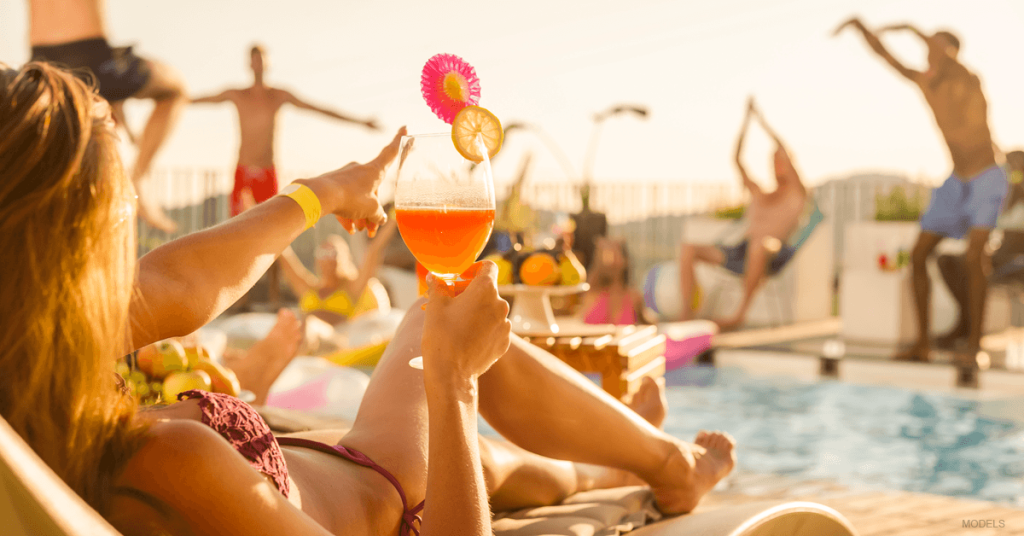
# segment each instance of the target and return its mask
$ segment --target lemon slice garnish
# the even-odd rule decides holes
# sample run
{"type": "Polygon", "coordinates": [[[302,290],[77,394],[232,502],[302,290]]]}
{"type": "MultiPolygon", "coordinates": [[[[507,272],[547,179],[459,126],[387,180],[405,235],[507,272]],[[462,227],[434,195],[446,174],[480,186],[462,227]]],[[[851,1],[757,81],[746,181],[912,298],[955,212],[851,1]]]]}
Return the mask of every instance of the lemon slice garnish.
{"type": "Polygon", "coordinates": [[[486,150],[489,158],[493,158],[500,150],[503,142],[503,130],[500,122],[497,117],[487,110],[481,107],[471,105],[464,108],[458,113],[452,123],[452,139],[455,146],[461,155],[467,159],[478,163],[483,161],[482,148],[486,150]],[[484,146],[481,148],[477,143],[478,135],[484,146]]]}

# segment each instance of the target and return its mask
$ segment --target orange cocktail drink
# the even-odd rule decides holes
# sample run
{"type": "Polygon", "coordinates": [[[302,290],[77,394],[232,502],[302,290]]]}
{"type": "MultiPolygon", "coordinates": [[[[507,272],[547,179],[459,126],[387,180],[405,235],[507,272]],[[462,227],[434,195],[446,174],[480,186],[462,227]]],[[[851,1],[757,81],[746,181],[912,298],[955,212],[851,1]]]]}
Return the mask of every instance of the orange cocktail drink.
{"type": "Polygon", "coordinates": [[[428,270],[439,276],[453,279],[467,270],[481,253],[492,231],[495,214],[494,209],[469,209],[438,207],[418,208],[396,208],[396,218],[399,229],[404,241],[418,261],[428,270]]]}
{"type": "Polygon", "coordinates": [[[485,157],[478,163],[468,160],[453,145],[451,134],[405,136],[400,143],[398,175],[395,194],[395,216],[401,236],[409,249],[421,265],[448,284],[456,295],[469,283],[462,276],[474,263],[483,250],[491,233],[495,217],[494,191],[489,160],[485,157]]]}

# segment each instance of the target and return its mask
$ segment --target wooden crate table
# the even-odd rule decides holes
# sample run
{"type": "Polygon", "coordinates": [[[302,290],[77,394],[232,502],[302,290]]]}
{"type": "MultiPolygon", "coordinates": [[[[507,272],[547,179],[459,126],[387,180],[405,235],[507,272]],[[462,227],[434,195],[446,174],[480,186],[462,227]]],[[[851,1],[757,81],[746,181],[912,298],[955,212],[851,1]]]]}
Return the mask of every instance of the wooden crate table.
{"type": "Polygon", "coordinates": [[[644,377],[663,378],[665,371],[666,336],[658,333],[657,326],[573,325],[563,325],[558,334],[542,333],[519,333],[525,340],[550,352],[581,373],[600,375],[602,388],[617,399],[626,399],[638,390],[644,377]]]}

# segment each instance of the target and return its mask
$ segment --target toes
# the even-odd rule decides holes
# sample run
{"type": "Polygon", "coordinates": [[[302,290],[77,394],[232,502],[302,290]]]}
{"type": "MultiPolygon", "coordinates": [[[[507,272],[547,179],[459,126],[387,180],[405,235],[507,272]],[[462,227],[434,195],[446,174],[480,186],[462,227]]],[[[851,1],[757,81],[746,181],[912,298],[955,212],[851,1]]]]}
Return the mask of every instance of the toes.
{"type": "Polygon", "coordinates": [[[724,452],[729,452],[734,448],[735,444],[734,438],[726,432],[718,431],[713,431],[709,436],[707,447],[724,452]]]}

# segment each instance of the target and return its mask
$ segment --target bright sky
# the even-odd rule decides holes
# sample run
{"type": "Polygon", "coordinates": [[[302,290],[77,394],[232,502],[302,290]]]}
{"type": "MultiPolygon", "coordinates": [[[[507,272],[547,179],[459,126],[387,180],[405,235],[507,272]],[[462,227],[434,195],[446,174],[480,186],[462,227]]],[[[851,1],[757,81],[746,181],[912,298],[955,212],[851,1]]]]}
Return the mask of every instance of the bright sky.
{"type": "MultiPolygon", "coordinates": [[[[372,156],[403,123],[414,133],[440,132],[448,127],[433,116],[419,95],[419,72],[425,60],[439,51],[458,54],[475,66],[482,80],[482,103],[505,122],[524,121],[540,127],[581,172],[595,113],[620,102],[642,104],[651,110],[647,121],[624,115],[605,121],[594,166],[595,180],[736,180],[731,157],[747,94],[756,94],[764,113],[795,153],[797,163],[810,183],[865,170],[890,171],[936,181],[948,175],[951,163],[918,90],[874,56],[854,31],[832,39],[831,30],[856,12],[871,26],[910,21],[926,32],[947,26],[961,36],[963,62],[981,76],[988,95],[993,136],[1002,147],[1024,146],[1022,42],[1024,3],[1005,0],[721,0],[710,2],[565,0],[523,0],[513,3],[483,2],[476,11],[457,1],[341,2],[334,0],[176,0],[172,2],[107,1],[110,38],[114,45],[137,43],[136,51],[178,67],[196,95],[251,83],[247,48],[258,40],[270,53],[269,83],[289,88],[305,98],[355,116],[376,116],[389,133],[374,133],[309,113],[286,110],[279,121],[277,164],[282,171],[318,172],[372,156]]],[[[156,166],[233,168],[239,135],[231,105],[190,107],[156,166]]],[[[497,181],[511,178],[524,151],[534,151],[533,179],[564,179],[565,173],[538,136],[524,131],[512,133],[494,167],[497,181]]],[[[28,57],[26,0],[0,1],[0,61],[18,65],[28,57]]],[[[885,42],[909,67],[924,68],[924,47],[910,35],[890,35],[885,42]]],[[[750,141],[746,158],[752,171],[768,179],[769,146],[759,133],[750,141]]],[[[128,108],[137,122],[147,108],[128,108]]]]}

